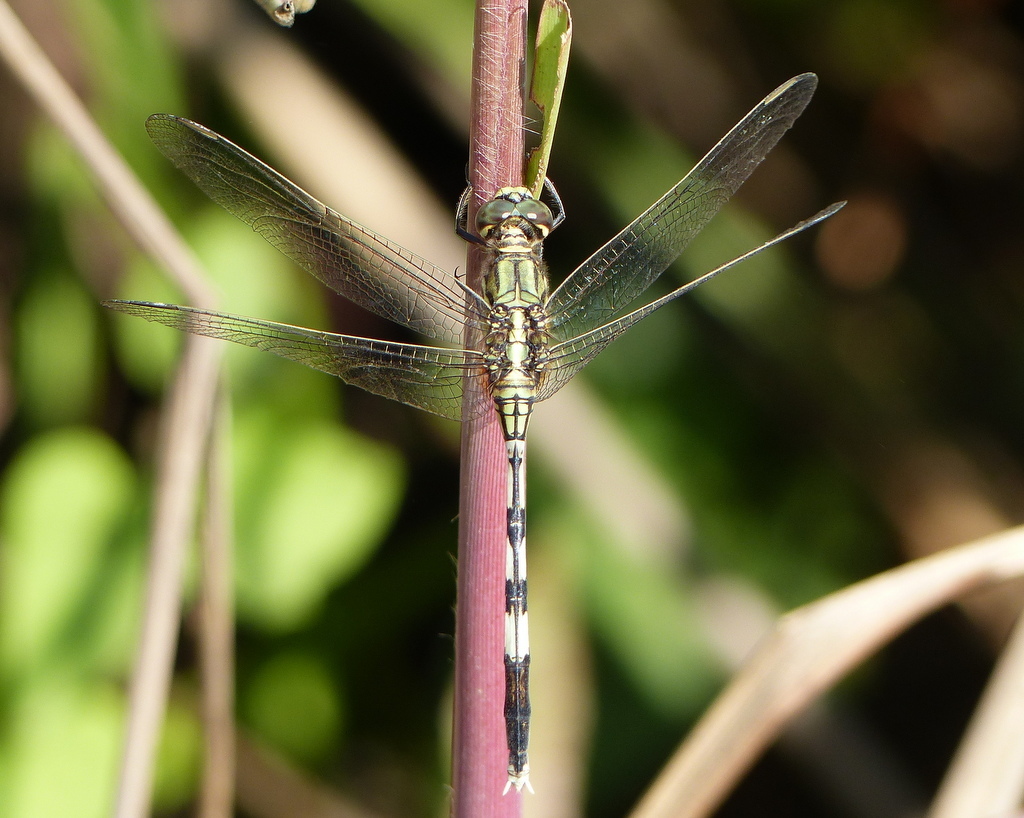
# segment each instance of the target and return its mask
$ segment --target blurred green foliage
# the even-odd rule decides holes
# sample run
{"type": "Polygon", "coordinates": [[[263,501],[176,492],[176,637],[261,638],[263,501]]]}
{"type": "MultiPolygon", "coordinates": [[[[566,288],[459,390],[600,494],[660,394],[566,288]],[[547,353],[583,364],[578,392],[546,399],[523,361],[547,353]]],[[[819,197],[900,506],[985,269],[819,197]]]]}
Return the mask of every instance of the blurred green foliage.
{"type": "Polygon", "coordinates": [[[315,763],[327,756],[337,739],[343,717],[343,711],[336,684],[322,658],[310,652],[282,651],[269,658],[255,674],[242,707],[243,712],[254,729],[268,741],[292,759],[306,763],[315,763]]]}

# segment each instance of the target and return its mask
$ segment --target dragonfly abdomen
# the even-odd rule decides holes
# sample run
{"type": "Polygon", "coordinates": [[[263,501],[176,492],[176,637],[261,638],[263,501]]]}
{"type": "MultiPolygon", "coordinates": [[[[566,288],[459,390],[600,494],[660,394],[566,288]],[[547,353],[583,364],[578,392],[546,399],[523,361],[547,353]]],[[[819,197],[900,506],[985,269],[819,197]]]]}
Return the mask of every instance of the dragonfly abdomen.
{"type": "Polygon", "coordinates": [[[527,754],[531,708],[528,694],[530,657],[527,604],[525,478],[525,437],[536,390],[536,376],[531,361],[533,354],[521,327],[505,334],[491,351],[498,353],[491,358],[493,379],[490,386],[505,438],[508,462],[505,633],[505,701],[504,710],[509,755],[507,789],[529,787],[527,754]]]}
{"type": "Polygon", "coordinates": [[[528,746],[531,709],[528,692],[529,682],[529,655],[522,660],[515,661],[506,656],[505,661],[505,678],[506,694],[504,712],[509,755],[507,791],[513,787],[518,791],[525,786],[532,791],[529,781],[528,746]]]}
{"type": "Polygon", "coordinates": [[[509,755],[507,790],[513,786],[519,791],[524,785],[530,790],[527,754],[531,708],[528,691],[530,656],[527,603],[525,481],[525,439],[506,439],[508,469],[505,635],[505,697],[504,712],[509,755]]]}

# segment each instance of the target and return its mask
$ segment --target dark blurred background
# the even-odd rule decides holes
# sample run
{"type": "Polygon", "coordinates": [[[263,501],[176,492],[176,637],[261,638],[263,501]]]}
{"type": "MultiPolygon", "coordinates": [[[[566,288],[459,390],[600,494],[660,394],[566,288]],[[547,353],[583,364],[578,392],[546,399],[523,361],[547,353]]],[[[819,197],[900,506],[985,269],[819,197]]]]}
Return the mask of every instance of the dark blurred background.
{"type": "MultiPolygon", "coordinates": [[[[1020,522],[1024,493],[1024,184],[1024,15],[1020,4],[979,0],[740,0],[574,0],[575,40],[551,169],[568,215],[545,249],[557,281],[676,181],[756,102],[791,75],[814,70],[821,86],[806,113],[731,204],[655,288],[660,294],[841,198],[850,204],[832,220],[675,302],[619,340],[534,419],[529,499],[536,722],[529,815],[623,816],[774,616],[884,569],[1020,522]]],[[[112,797],[138,613],[158,413],[180,341],[171,331],[111,315],[98,304],[110,296],[181,301],[114,222],[73,154],[4,70],[0,72],[0,815],[16,818],[106,815],[112,797]]],[[[447,796],[459,429],[258,352],[230,349],[236,491],[239,719],[248,747],[240,763],[240,815],[276,815],[256,787],[324,788],[377,816],[443,815],[447,796]]],[[[465,179],[472,5],[468,0],[324,0],[286,32],[242,0],[67,0],[13,5],[208,265],[228,311],[377,338],[407,336],[329,294],[193,188],[149,145],[142,122],[157,110],[186,115],[228,135],[337,209],[452,270],[465,262],[450,216],[465,179]]],[[[772,747],[718,814],[725,816],[901,816],[919,814],[936,788],[1020,603],[1020,588],[1003,588],[926,618],[854,673],[772,747]]],[[[185,622],[156,788],[158,815],[190,815],[200,754],[194,627],[185,622]]]]}

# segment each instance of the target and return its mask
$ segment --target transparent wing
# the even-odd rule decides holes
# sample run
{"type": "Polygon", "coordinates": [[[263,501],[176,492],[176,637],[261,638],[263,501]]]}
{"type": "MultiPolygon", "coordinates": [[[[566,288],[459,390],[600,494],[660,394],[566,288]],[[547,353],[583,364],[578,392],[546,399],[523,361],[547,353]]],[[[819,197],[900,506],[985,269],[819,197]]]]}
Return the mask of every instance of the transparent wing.
{"type": "Polygon", "coordinates": [[[687,293],[706,281],[778,243],[817,224],[840,210],[846,202],[839,202],[834,204],[738,257],[683,285],[662,297],[619,318],[567,341],[552,346],[548,354],[537,389],[537,401],[545,400],[554,394],[611,342],[633,325],[666,304],[687,293]]]}
{"type": "Polygon", "coordinates": [[[481,354],[472,351],[397,343],[322,332],[273,322],[174,305],[131,301],[109,301],[103,303],[113,309],[187,332],[229,341],[267,351],[341,378],[345,382],[375,394],[454,420],[462,419],[463,378],[466,374],[482,370],[481,354]]]}
{"type": "Polygon", "coordinates": [[[807,73],[794,78],[776,89],[740,121],[677,185],[582,264],[555,290],[548,302],[553,337],[568,341],[612,320],[663,273],[743,183],[806,107],[817,85],[816,75],[807,73]]]}
{"type": "MultiPolygon", "coordinates": [[[[213,199],[330,288],[368,310],[439,341],[461,345],[467,318],[467,293],[451,274],[328,208],[280,174],[222,136],[192,121],[159,113],[147,119],[147,129],[158,149],[213,199]]],[[[471,322],[482,317],[477,301],[469,301],[471,322]]]]}

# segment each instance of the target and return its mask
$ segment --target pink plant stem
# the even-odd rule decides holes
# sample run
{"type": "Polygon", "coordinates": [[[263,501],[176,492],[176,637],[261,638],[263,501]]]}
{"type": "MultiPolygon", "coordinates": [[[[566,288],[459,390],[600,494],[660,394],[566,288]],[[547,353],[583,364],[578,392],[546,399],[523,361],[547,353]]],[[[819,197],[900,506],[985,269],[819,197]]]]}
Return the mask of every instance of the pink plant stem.
{"type": "MultiPolygon", "coordinates": [[[[451,814],[457,818],[513,818],[521,814],[521,795],[514,790],[503,796],[508,759],[503,715],[504,693],[504,666],[503,662],[507,463],[502,436],[495,411],[486,411],[463,423],[455,656],[455,688],[453,738],[453,797],[451,814]]],[[[476,11],[473,67],[470,180],[475,196],[470,204],[469,225],[473,224],[476,208],[500,187],[523,184],[523,74],[525,59],[526,0],[479,0],[476,11]]],[[[477,247],[470,247],[468,265],[469,283],[479,290],[482,256],[477,247]]],[[[467,409],[489,400],[476,378],[467,385],[467,409]]]]}

